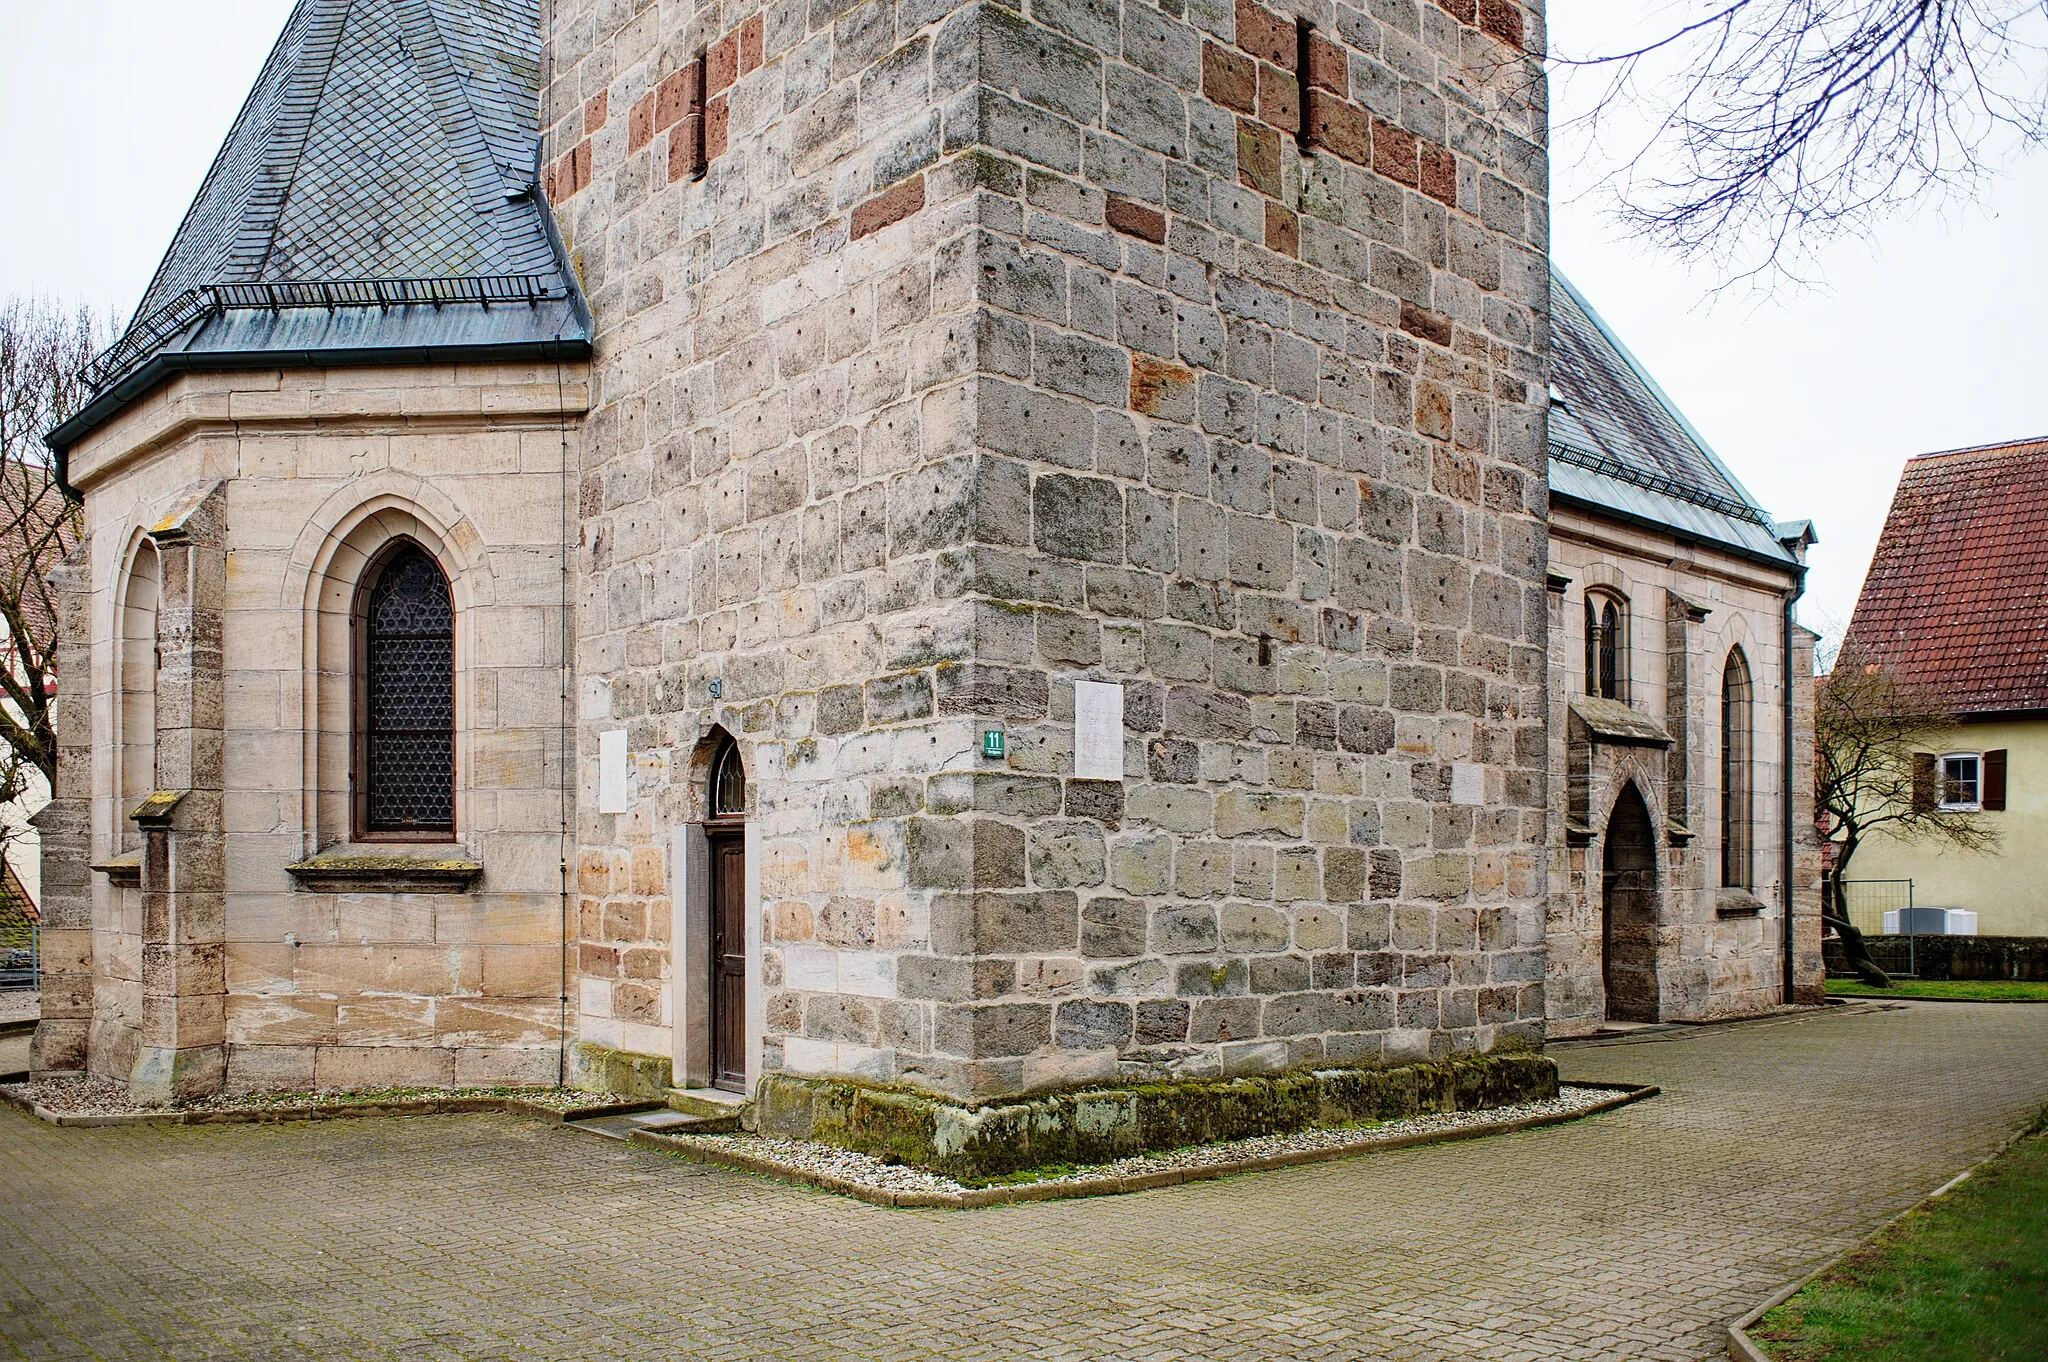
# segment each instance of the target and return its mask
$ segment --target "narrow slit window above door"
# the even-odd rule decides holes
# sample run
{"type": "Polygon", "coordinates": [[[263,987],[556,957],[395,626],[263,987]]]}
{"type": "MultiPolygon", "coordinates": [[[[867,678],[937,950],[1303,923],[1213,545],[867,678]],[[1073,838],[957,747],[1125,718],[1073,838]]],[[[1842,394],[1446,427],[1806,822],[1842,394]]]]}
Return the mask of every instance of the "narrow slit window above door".
{"type": "Polygon", "coordinates": [[[1627,701],[1627,621],[1626,602],[1604,593],[1588,593],[1585,604],[1585,688],[1589,697],[1627,701]]]}

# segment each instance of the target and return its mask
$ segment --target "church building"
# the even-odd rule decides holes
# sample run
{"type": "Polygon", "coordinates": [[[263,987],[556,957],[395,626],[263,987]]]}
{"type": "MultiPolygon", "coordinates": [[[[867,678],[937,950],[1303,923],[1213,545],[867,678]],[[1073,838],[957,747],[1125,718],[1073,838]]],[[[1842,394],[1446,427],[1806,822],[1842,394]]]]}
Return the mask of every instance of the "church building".
{"type": "Polygon", "coordinates": [[[1056,3],[608,4],[590,0],[300,0],[124,337],[92,370],[90,402],[50,438],[87,529],[62,569],[58,797],[39,820],[45,845],[45,990],[36,1071],[110,1076],[151,1101],[252,1089],[543,1083],[747,1095],[783,1080],[873,1083],[967,1103],[1099,1085],[1517,1054],[1606,1016],[1710,1017],[1788,997],[1774,954],[1806,863],[1781,862],[1779,749],[1804,642],[1788,614],[1800,556],[1634,375],[1548,265],[1542,7],[1508,0],[1056,3]],[[1603,857],[1648,882],[1603,944],[1592,880],[1603,857]],[[1728,713],[1743,715],[1740,803],[1713,795],[1728,713]],[[1602,371],[1556,380],[1568,417],[1550,418],[1553,352],[1602,371]]]}
{"type": "Polygon", "coordinates": [[[1595,311],[1561,274],[1553,273],[1549,421],[1550,797],[1546,1012],[1549,1036],[1583,1035],[1610,1023],[1702,1022],[1758,1014],[1778,1005],[1823,1003],[1818,846],[1813,817],[1814,641],[1794,614],[1815,534],[1809,521],[1773,522],[1595,311]]]}

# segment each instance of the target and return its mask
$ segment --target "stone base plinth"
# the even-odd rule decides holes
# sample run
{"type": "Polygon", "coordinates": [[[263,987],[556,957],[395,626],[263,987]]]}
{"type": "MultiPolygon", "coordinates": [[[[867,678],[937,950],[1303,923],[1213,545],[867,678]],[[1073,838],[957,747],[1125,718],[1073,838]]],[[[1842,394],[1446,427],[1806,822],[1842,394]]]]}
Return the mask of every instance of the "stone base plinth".
{"type": "Polygon", "coordinates": [[[586,1041],[578,1041],[571,1044],[568,1086],[583,1091],[615,1093],[630,1097],[662,1101],[672,1085],[671,1062],[669,1058],[614,1049],[586,1041]]]}
{"type": "Polygon", "coordinates": [[[1084,1089],[973,1107],[929,1094],[844,1081],[769,1074],[758,1087],[756,1117],[760,1135],[816,1140],[963,1179],[988,1179],[1031,1168],[1104,1162],[1149,1152],[1303,1129],[1524,1103],[1556,1096],[1559,1077],[1553,1060],[1530,1054],[1500,1054],[1379,1069],[1332,1069],[1276,1075],[1084,1089]]]}

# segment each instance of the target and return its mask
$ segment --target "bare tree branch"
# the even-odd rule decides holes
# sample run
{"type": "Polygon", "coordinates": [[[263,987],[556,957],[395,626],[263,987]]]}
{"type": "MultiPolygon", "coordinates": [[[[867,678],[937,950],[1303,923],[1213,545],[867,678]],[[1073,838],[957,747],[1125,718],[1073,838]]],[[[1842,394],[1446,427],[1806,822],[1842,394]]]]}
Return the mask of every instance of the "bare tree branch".
{"type": "Polygon", "coordinates": [[[1817,687],[1815,722],[1816,809],[1823,838],[1834,850],[1824,883],[1823,918],[1844,938],[1854,967],[1869,983],[1889,984],[1862,948],[1861,935],[1848,918],[1846,891],[1848,871],[1858,849],[1876,833],[1898,840],[1929,842],[1966,851],[1985,851],[1998,845],[1998,831],[1973,810],[1953,809],[1916,786],[1916,756],[1945,749],[1958,724],[1936,695],[1880,663],[1844,648],[1817,687]]]}
{"type": "Polygon", "coordinates": [[[1708,11],[1663,36],[1616,53],[1552,57],[1553,69],[1597,71],[1604,80],[1588,109],[1570,122],[1596,144],[1619,125],[1623,140],[1606,188],[1625,227],[1687,259],[1710,258],[1739,277],[1794,272],[1816,246],[1915,204],[1977,192],[2001,151],[2048,141],[2048,4],[2041,0],[1686,0],[1675,11],[1708,11]]]}
{"type": "Polygon", "coordinates": [[[45,301],[14,298],[0,306],[0,802],[10,802],[26,792],[37,772],[46,783],[55,779],[56,748],[52,722],[57,603],[45,577],[77,541],[81,526],[79,511],[59,487],[43,435],[84,401],[80,370],[113,336],[113,322],[83,309],[70,314],[45,301]]]}

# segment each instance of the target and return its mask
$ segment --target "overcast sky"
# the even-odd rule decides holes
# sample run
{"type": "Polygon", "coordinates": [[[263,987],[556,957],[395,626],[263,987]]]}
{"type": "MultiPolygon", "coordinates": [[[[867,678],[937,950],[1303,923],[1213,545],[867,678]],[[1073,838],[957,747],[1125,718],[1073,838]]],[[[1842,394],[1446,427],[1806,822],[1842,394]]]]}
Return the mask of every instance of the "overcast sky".
{"type": "MultiPolygon", "coordinates": [[[[1824,288],[1710,299],[1714,280],[1616,235],[1584,193],[1591,186],[1570,157],[1560,157],[1553,228],[1556,259],[1741,479],[1776,517],[1814,519],[1820,534],[1804,617],[1818,628],[1845,625],[1901,465],[1912,453],[2048,434],[2048,383],[2043,380],[2043,224],[2048,222],[2048,155],[2016,160],[1980,204],[1887,226],[1871,241],[1840,244],[1820,260],[1824,288]]],[[[0,125],[10,129],[9,168],[0,188],[0,293],[43,293],[129,312],[141,294],[287,13],[291,0],[0,0],[0,125]]],[[[1603,26],[1642,13],[1640,0],[1551,0],[1551,26],[1561,51],[1599,46],[1603,26]]]]}

